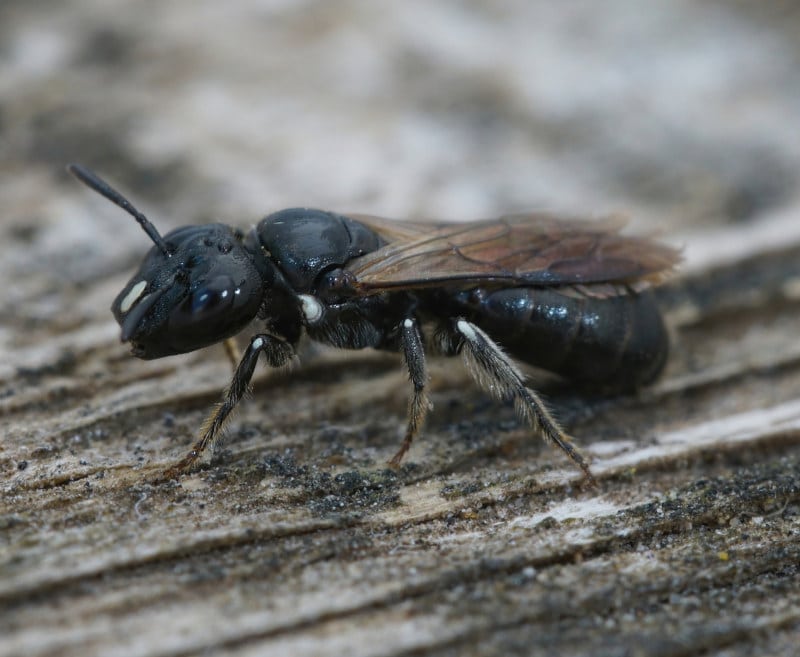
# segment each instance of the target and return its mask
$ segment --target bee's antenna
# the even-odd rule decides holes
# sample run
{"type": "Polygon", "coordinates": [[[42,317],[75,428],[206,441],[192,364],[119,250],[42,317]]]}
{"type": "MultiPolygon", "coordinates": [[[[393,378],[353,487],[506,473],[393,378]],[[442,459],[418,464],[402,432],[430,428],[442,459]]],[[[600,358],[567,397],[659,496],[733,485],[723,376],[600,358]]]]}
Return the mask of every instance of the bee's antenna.
{"type": "Polygon", "coordinates": [[[69,164],[66,169],[84,184],[104,197],[123,209],[135,218],[150,238],[168,258],[173,254],[153,224],[122,195],[91,170],[78,164],[69,164]]]}

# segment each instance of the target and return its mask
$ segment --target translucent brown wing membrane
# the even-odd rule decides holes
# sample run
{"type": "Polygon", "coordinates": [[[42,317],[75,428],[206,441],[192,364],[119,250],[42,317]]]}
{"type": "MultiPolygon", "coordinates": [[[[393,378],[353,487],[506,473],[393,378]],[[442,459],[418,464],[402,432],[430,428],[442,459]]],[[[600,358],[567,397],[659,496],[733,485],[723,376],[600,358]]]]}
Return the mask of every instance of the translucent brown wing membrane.
{"type": "Polygon", "coordinates": [[[390,241],[385,247],[352,261],[346,268],[356,277],[355,289],[364,294],[399,288],[410,289],[455,284],[460,285],[487,284],[558,286],[608,284],[627,286],[637,289],[657,283],[670,273],[681,257],[677,250],[647,238],[619,234],[625,221],[615,217],[592,221],[560,218],[544,214],[526,214],[469,223],[435,224],[396,222],[365,216],[353,216],[390,241]]]}
{"type": "Polygon", "coordinates": [[[430,236],[433,231],[450,226],[465,224],[446,224],[427,221],[413,221],[390,219],[372,215],[351,213],[347,213],[348,217],[368,226],[388,242],[410,242],[423,237],[430,236]]]}

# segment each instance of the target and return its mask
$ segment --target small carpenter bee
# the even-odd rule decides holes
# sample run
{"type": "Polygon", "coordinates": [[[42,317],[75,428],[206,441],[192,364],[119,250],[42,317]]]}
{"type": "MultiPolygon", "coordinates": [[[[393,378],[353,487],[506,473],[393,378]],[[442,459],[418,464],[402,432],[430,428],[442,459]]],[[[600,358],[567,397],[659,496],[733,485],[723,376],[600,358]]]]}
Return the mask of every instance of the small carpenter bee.
{"type": "Polygon", "coordinates": [[[628,391],[651,381],[661,372],[669,348],[663,320],[648,288],[664,279],[679,261],[678,251],[649,239],[620,235],[620,222],[612,219],[592,223],[540,214],[515,215],[487,221],[441,224],[402,222],[302,208],[283,210],[266,216],[247,234],[222,224],[182,226],[162,237],[142,213],[89,169],[73,164],[68,170],[83,183],[133,215],[154,243],[139,269],[112,304],[112,311],[121,328],[121,340],[131,344],[134,356],[150,359],[188,352],[230,339],[256,319],[264,326],[250,340],[220,404],[211,413],[190,453],[166,473],[171,476],[188,470],[220,445],[223,425],[247,389],[261,353],[272,368],[289,362],[304,331],[313,340],[346,349],[372,348],[399,351],[404,358],[412,387],[406,436],[390,463],[398,465],[419,431],[427,411],[425,343],[444,356],[462,355],[475,382],[498,398],[513,401],[520,417],[561,448],[593,483],[589,464],[526,381],[510,356],[575,381],[628,391]],[[432,334],[427,344],[422,327],[432,334]]]}

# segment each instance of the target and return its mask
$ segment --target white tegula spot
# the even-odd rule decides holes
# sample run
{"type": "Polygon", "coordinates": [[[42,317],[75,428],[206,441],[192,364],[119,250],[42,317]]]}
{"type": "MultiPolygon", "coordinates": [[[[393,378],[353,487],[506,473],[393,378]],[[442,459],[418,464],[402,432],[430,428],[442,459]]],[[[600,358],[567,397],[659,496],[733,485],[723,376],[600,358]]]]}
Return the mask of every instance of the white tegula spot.
{"type": "Polygon", "coordinates": [[[134,285],[123,299],[120,305],[120,313],[127,313],[141,296],[147,286],[147,281],[142,280],[134,285]]]}
{"type": "Polygon", "coordinates": [[[464,320],[459,320],[457,323],[457,328],[462,335],[470,341],[474,341],[476,338],[476,334],[474,330],[470,324],[464,320]]]}
{"type": "Polygon", "coordinates": [[[263,347],[264,342],[263,338],[258,338],[251,343],[251,347],[254,349],[259,349],[263,347]]]}
{"type": "Polygon", "coordinates": [[[320,320],[323,313],[323,307],[319,300],[311,295],[298,295],[302,304],[302,311],[305,318],[308,323],[314,323],[320,320]]]}
{"type": "Polygon", "coordinates": [[[404,327],[407,329],[409,329],[413,327],[413,320],[409,319],[405,319],[404,322],[404,327]]]}

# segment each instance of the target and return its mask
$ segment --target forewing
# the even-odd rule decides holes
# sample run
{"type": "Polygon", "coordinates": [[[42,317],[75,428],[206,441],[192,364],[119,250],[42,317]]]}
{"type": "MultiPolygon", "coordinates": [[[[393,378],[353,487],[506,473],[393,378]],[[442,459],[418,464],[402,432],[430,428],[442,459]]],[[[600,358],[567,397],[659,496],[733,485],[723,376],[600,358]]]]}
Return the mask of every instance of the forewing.
{"type": "Polygon", "coordinates": [[[388,242],[411,242],[430,235],[432,231],[444,225],[427,221],[412,221],[391,219],[373,215],[351,213],[347,213],[348,217],[366,225],[388,242]]]}
{"type": "MultiPolygon", "coordinates": [[[[680,257],[676,250],[647,238],[622,235],[618,232],[625,223],[615,216],[594,222],[560,218],[545,214],[505,216],[497,220],[435,225],[416,223],[401,228],[406,222],[397,222],[398,238],[379,250],[352,261],[346,267],[355,277],[355,289],[364,294],[399,288],[409,289],[454,284],[466,285],[489,284],[556,286],[605,283],[639,286],[657,282],[674,268],[680,257]]],[[[387,238],[386,219],[378,225],[371,224],[369,216],[357,218],[387,238]]]]}

